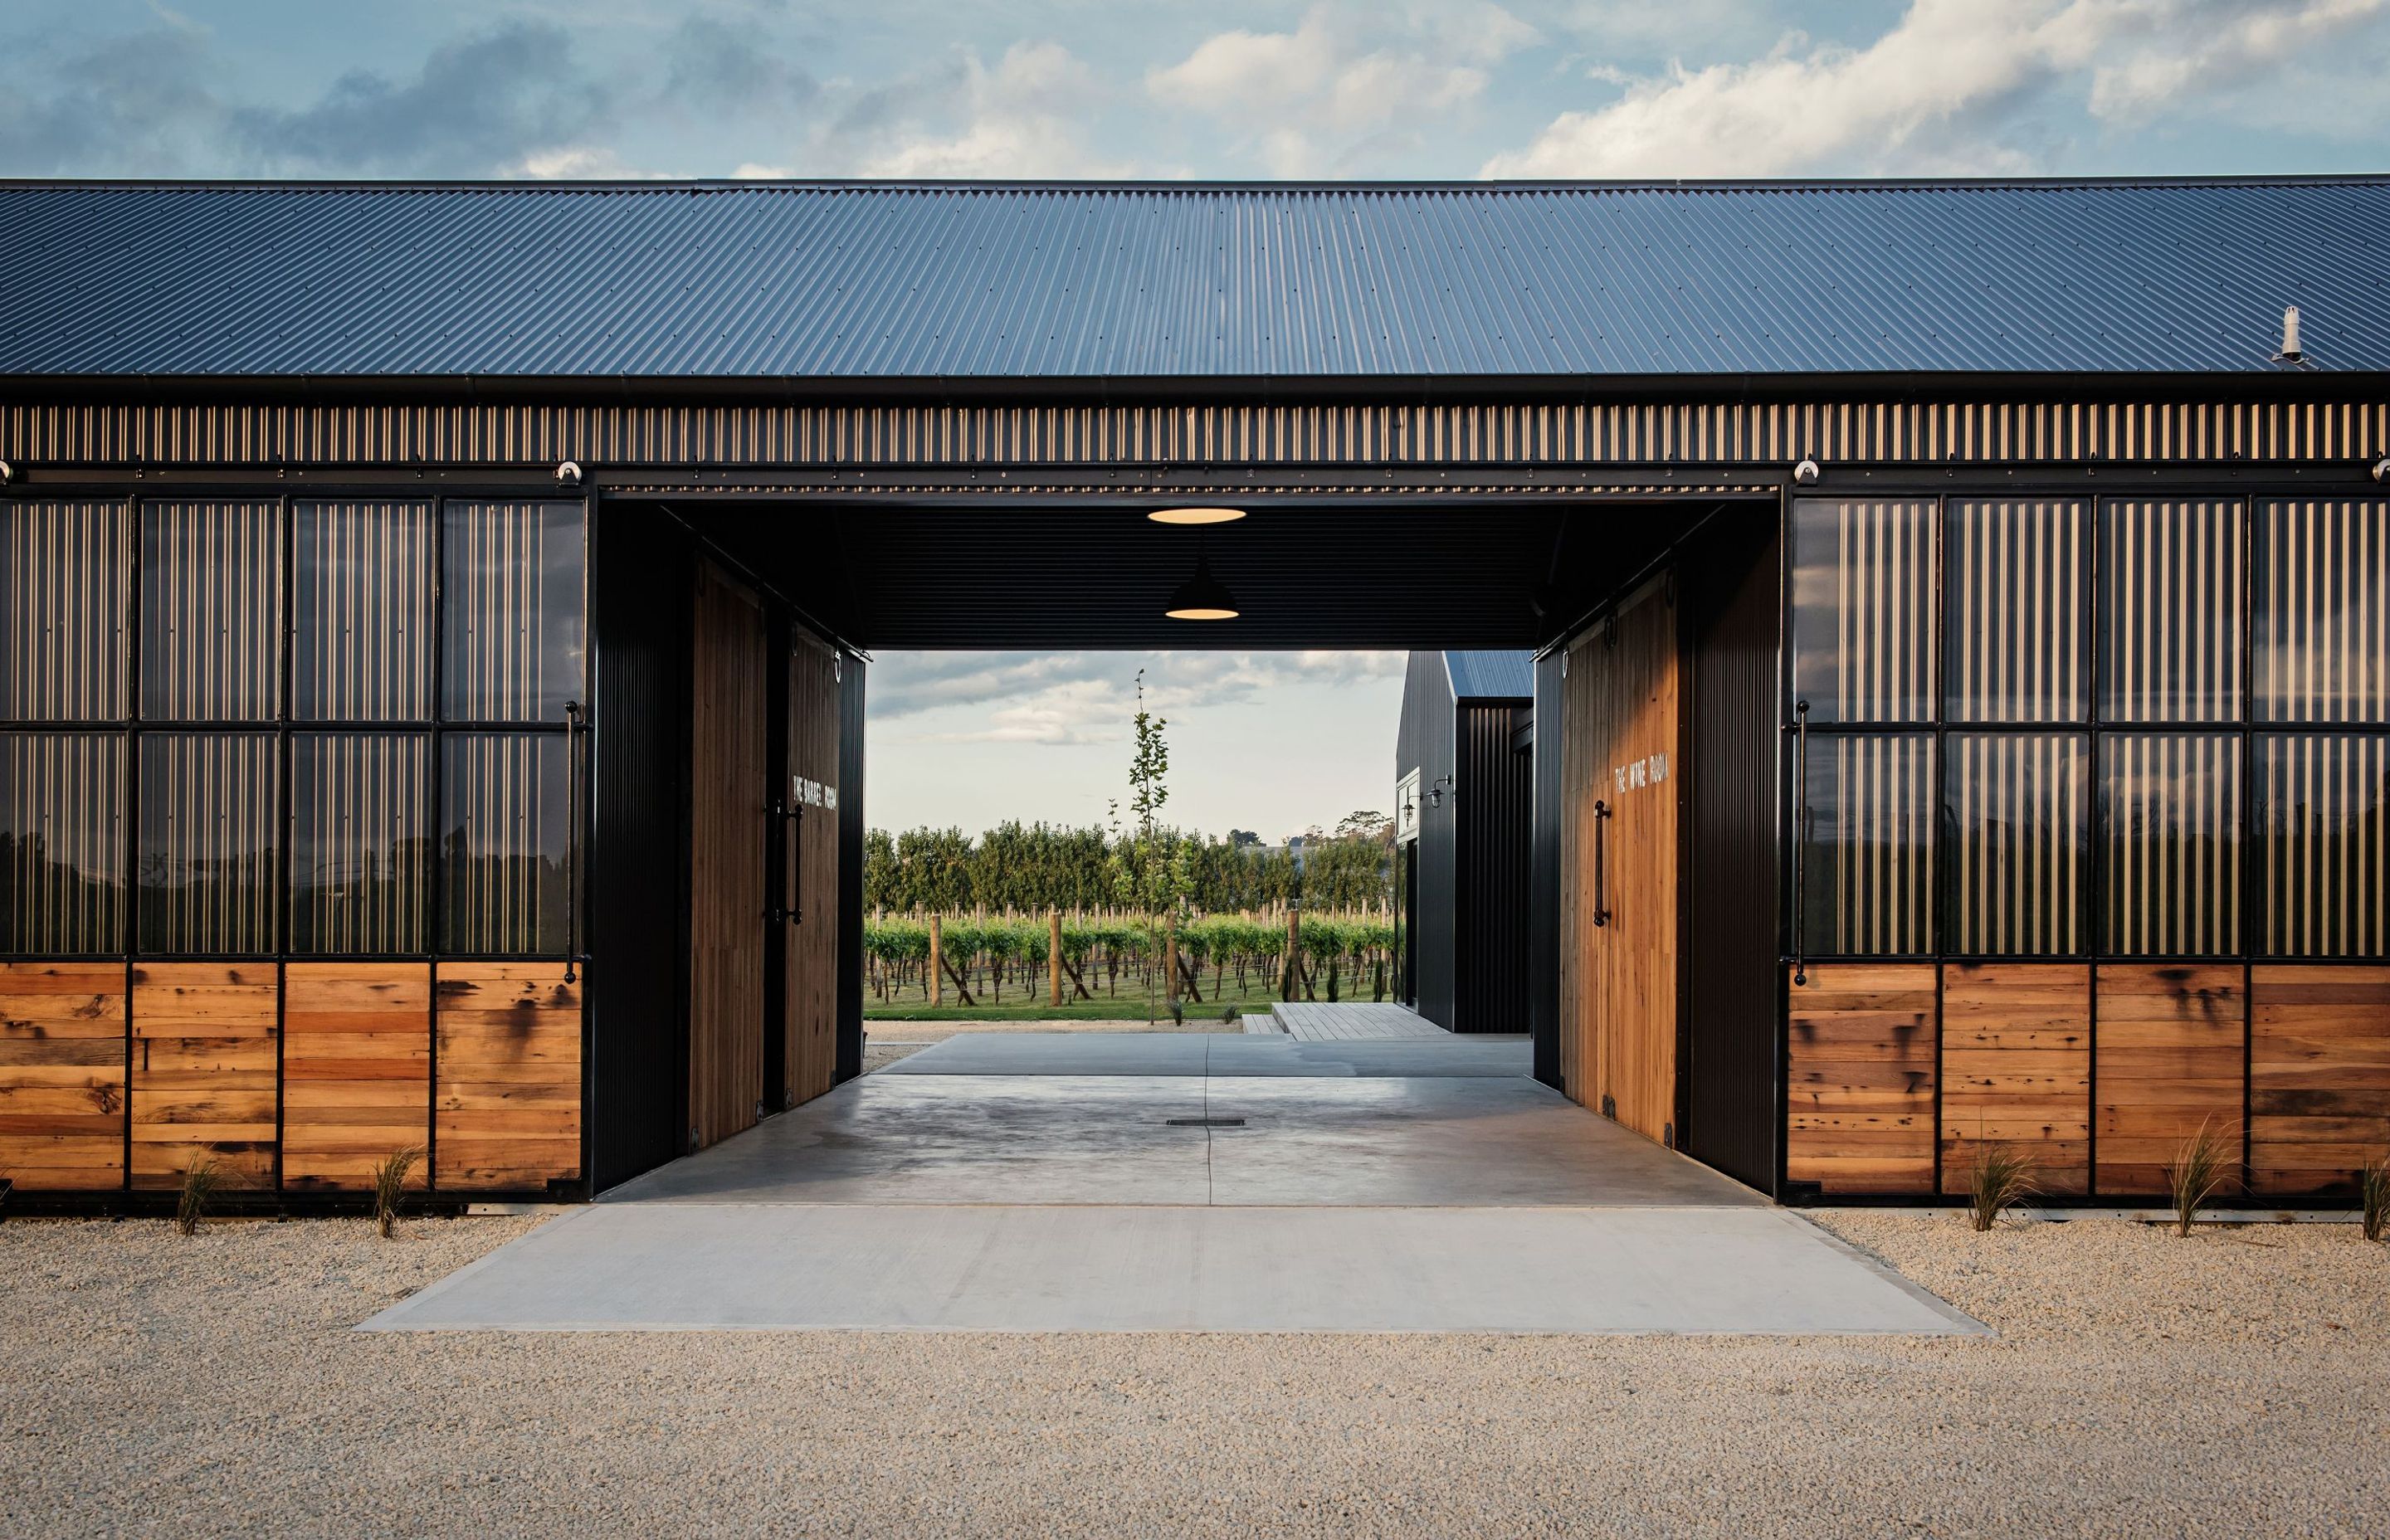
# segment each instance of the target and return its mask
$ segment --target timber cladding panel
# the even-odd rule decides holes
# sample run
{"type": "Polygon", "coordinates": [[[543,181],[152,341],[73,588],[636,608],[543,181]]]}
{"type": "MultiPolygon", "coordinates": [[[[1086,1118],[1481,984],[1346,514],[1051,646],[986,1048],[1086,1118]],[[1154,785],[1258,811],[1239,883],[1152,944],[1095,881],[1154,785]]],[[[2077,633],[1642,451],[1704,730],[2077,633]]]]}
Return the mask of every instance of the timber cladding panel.
{"type": "Polygon", "coordinates": [[[1806,983],[1791,985],[1789,1000],[1787,1176],[1793,1183],[1816,1183],[1826,1194],[1927,1195],[1934,1187],[1937,970],[1934,964],[1839,964],[1809,968],[1806,983]]]}
{"type": "Polygon", "coordinates": [[[429,1180],[432,979],[430,963],[289,963],[285,971],[283,1176],[285,1187],[293,1190],[369,1188],[375,1166],[400,1149],[412,1149],[419,1153],[409,1185],[419,1187],[429,1180]]]}
{"type": "Polygon", "coordinates": [[[1677,1040],[1677,917],[1679,681],[1676,610],[1655,586],[1608,624],[1580,637],[1568,650],[1562,751],[1569,833],[1563,845],[1562,1059],[1567,1095],[1656,1141],[1674,1143],[1677,1040]]]}
{"type": "Polygon", "coordinates": [[[698,562],[693,582],[690,757],[690,942],[687,1093],[688,1151],[707,1147],[753,1125],[764,1102],[767,804],[770,801],[768,736],[774,662],[761,599],[709,561],[698,562]]]}
{"type": "Polygon", "coordinates": [[[114,1190],[123,1185],[126,1119],[126,969],[122,963],[27,962],[0,963],[0,1174],[28,1190],[114,1190]]]}
{"type": "Polygon", "coordinates": [[[276,1179],[279,978],[272,962],[137,963],[132,969],[131,1177],[134,1187],[177,1187],[194,1161],[212,1159],[229,1186],[270,1188],[276,1179]]]}
{"type": "Polygon", "coordinates": [[[2390,1158],[2390,967],[2257,966],[2252,969],[2250,988],[2251,1162],[2254,1187],[2260,1193],[2304,1194],[2346,1187],[2366,1163],[2390,1158]]]}
{"type": "Polygon", "coordinates": [[[2155,1194],[2168,1191],[2167,1169],[2204,1123],[2237,1149],[2242,1124],[2247,1025],[2243,969],[2239,966],[2103,964],[2096,971],[2096,1188],[2102,1194],[2155,1194]]]}
{"type": "Polygon", "coordinates": [[[439,963],[434,984],[436,1059],[434,1186],[450,1190],[534,1190],[553,1180],[574,1180],[581,1174],[582,1045],[582,984],[566,981],[562,961],[439,963]]]}
{"type": "Polygon", "coordinates": [[[789,923],[786,980],[785,1101],[792,1106],[826,1093],[835,1080],[839,915],[839,816],[831,803],[841,789],[839,663],[829,648],[800,635],[792,648],[788,669],[788,764],[792,781],[809,781],[826,788],[817,803],[799,796],[802,810],[790,825],[790,885],[796,915],[789,923]]]}
{"type": "Polygon", "coordinates": [[[2090,1158],[2091,970],[2082,964],[1951,964],[1945,971],[1942,1003],[1941,1183],[1945,1193],[1965,1192],[1975,1150],[1985,1145],[2002,1145],[2029,1161],[2037,1190],[2050,1195],[2081,1195],[2088,1191],[2090,1158]]]}

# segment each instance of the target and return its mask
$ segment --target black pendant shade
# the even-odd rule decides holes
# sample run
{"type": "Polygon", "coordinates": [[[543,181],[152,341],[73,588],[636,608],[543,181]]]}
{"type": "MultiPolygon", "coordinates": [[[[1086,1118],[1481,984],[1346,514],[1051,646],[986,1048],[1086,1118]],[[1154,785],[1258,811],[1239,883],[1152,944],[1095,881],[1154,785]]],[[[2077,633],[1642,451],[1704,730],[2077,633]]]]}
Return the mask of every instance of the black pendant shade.
{"type": "Polygon", "coordinates": [[[1168,618],[1193,621],[1214,621],[1238,618],[1239,613],[1233,594],[1210,572],[1206,557],[1200,552],[1194,574],[1174,590],[1165,611],[1168,618]]]}

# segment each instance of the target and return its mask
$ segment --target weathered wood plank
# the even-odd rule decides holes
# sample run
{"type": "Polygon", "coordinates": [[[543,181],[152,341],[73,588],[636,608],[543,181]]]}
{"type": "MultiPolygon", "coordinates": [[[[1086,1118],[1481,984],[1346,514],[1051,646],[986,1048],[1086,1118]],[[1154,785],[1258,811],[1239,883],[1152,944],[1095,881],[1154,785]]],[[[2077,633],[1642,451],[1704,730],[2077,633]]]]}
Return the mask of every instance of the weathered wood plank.
{"type": "Polygon", "coordinates": [[[369,1187],[374,1168],[399,1149],[412,1148],[421,1152],[408,1185],[421,1187],[430,1178],[431,967],[424,963],[292,962],[285,970],[284,1186],[296,1190],[355,1189],[369,1187]]]}
{"type": "Polygon", "coordinates": [[[1934,1187],[1936,970],[1932,964],[1909,965],[1833,965],[1810,968],[1805,985],[1790,984],[1788,1176],[1795,1182],[1817,1182],[1828,1195],[1925,1194],[1934,1187]]]}
{"type": "Polygon", "coordinates": [[[2246,1027],[2242,969],[2238,966],[2102,965],[2097,971],[2097,1187],[2101,1193],[2152,1194],[2167,1190],[2167,1170],[2204,1123],[2227,1137],[2237,1150],[2240,1142],[2246,1027]]]}
{"type": "Polygon", "coordinates": [[[582,1045],[581,984],[564,982],[562,962],[438,964],[434,986],[438,1082],[435,1099],[436,1185],[447,1189],[539,1189],[550,1181],[581,1175],[580,1135],[582,1045]]]}
{"type": "Polygon", "coordinates": [[[2090,1147],[2090,969],[2080,964],[1960,964],[1945,969],[1942,995],[1942,1186],[1947,1194],[1966,1191],[1976,1149],[1994,1143],[2016,1149],[2031,1161],[2039,1191],[2075,1195],[2088,1190],[2090,1147]]]}
{"type": "Polygon", "coordinates": [[[133,1074],[131,1091],[132,1186],[151,1188],[176,1187],[194,1161],[213,1159],[227,1185],[268,1187],[274,1182],[278,1085],[278,975],[275,964],[255,962],[143,962],[132,969],[133,1074]]]}
{"type": "Polygon", "coordinates": [[[2253,969],[2250,986],[2251,1179],[2255,1191],[2271,1194],[2304,1194],[2345,1188],[2368,1161],[2390,1158],[2390,968],[2325,965],[2269,965],[2253,969]]]}

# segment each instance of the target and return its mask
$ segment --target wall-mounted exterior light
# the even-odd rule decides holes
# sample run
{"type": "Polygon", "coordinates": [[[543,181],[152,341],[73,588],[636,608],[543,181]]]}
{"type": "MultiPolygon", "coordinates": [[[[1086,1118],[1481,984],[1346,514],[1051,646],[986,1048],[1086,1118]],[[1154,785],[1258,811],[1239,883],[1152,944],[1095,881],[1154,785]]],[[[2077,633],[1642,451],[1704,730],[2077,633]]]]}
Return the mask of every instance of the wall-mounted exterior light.
{"type": "Polygon", "coordinates": [[[1805,456],[1793,468],[1793,478],[1798,484],[1808,485],[1816,483],[1821,475],[1821,468],[1818,461],[1813,457],[1805,456]]]}
{"type": "Polygon", "coordinates": [[[570,487],[580,485],[583,480],[583,469],[576,461],[567,460],[558,466],[555,472],[556,478],[560,484],[570,487]]]}

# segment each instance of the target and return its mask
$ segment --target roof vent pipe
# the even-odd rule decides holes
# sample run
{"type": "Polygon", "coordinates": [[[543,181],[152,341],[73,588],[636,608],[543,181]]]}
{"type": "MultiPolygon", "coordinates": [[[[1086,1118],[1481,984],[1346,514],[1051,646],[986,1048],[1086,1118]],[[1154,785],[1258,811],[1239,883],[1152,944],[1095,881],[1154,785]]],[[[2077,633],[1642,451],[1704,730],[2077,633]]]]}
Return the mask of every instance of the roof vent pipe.
{"type": "Polygon", "coordinates": [[[2297,305],[2286,306],[2283,314],[2281,344],[2275,357],[2278,361],[2296,363],[2303,359],[2300,332],[2300,314],[2297,305]]]}

